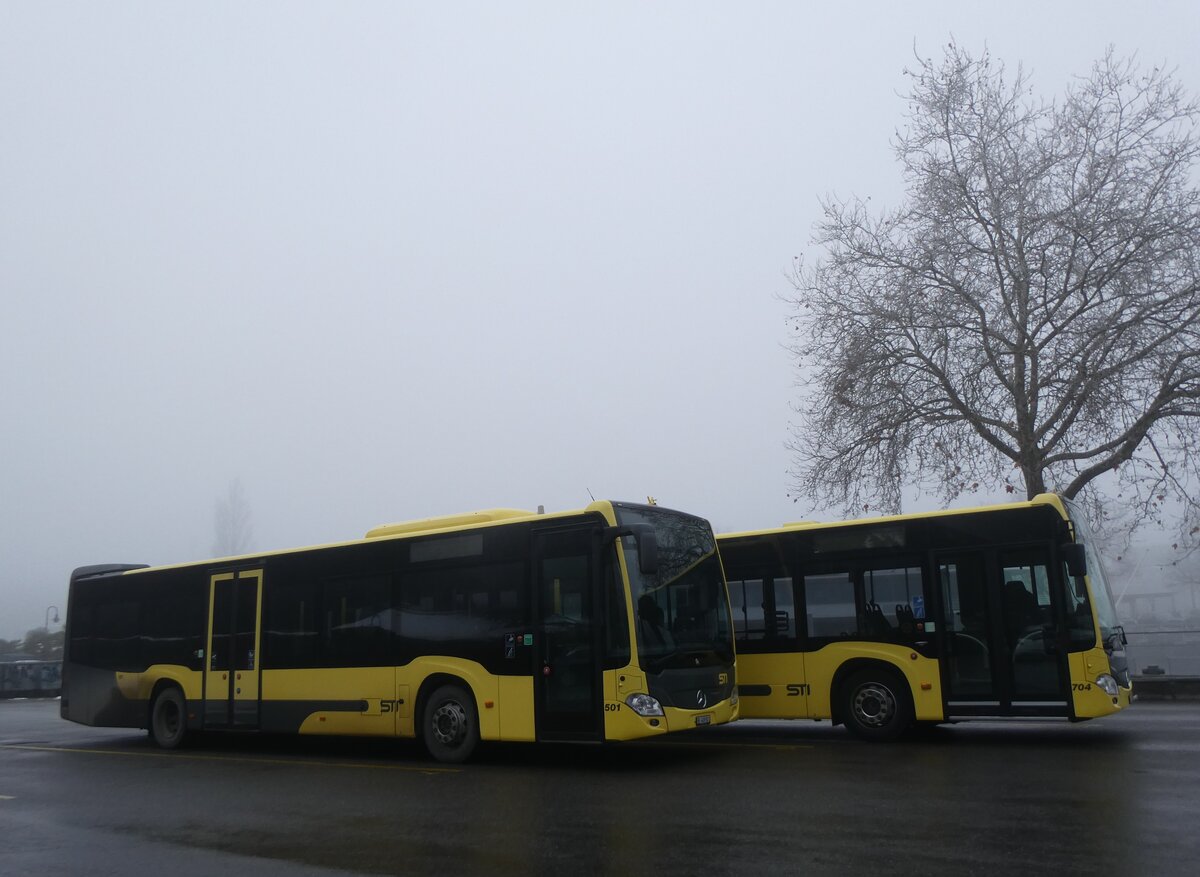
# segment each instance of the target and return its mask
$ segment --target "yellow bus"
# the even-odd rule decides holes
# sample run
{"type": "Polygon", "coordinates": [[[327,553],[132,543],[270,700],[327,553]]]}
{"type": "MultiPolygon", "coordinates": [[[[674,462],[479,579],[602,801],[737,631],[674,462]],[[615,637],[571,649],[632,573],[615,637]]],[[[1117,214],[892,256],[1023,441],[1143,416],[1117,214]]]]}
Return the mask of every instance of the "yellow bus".
{"type": "Polygon", "coordinates": [[[479,741],[621,741],[733,720],[737,713],[734,652],[727,595],[711,528],[706,520],[659,507],[601,501],[574,512],[542,514],[502,509],[382,526],[351,542],[157,568],[114,564],[79,568],[71,575],[61,708],[63,718],[89,725],[148,728],[151,739],[165,749],[180,746],[189,730],[214,730],[418,737],[435,759],[456,763],[469,757],[479,741]]]}
{"type": "Polygon", "coordinates": [[[734,614],[742,718],[830,719],[867,739],[893,739],[915,723],[940,723],[987,717],[1058,717],[1079,721],[1115,713],[1130,704],[1132,689],[1124,650],[1125,638],[1094,541],[1081,510],[1060,496],[1042,493],[1029,501],[980,508],[829,523],[799,523],[777,529],[717,536],[734,614]]]}

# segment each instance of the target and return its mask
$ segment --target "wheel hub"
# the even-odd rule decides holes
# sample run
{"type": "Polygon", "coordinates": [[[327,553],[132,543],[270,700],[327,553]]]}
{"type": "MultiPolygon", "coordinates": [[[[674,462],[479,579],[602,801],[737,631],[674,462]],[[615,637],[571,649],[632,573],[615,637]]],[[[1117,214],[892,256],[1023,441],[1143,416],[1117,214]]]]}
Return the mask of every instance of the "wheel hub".
{"type": "Polygon", "coordinates": [[[886,726],[896,714],[897,704],[894,694],[883,684],[874,682],[862,685],[855,694],[853,705],[856,720],[866,726],[876,728],[886,726]]]}
{"type": "Polygon", "coordinates": [[[448,746],[456,746],[462,742],[467,732],[467,719],[466,712],[460,704],[451,701],[444,703],[437,708],[432,717],[431,728],[434,737],[440,744],[448,746]]]}
{"type": "Polygon", "coordinates": [[[180,713],[177,707],[174,703],[166,703],[162,711],[162,725],[168,736],[173,736],[178,731],[180,723],[180,713]]]}

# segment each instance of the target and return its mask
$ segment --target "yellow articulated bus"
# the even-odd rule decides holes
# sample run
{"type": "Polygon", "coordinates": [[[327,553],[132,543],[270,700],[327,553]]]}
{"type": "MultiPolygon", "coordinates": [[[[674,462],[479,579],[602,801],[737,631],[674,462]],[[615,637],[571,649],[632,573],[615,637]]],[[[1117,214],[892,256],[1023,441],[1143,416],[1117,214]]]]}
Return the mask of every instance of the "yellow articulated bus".
{"type": "Polygon", "coordinates": [[[765,531],[722,535],[717,538],[729,588],[738,653],[741,718],[831,719],[867,739],[893,739],[915,723],[942,723],[982,717],[1057,717],[1080,720],[1112,714],[1129,705],[1132,693],[1121,628],[1101,562],[1081,509],[1057,495],[1041,494],[1030,501],[979,508],[824,524],[802,523],[765,531]]]}
{"type": "Polygon", "coordinates": [[[383,526],[352,542],[159,568],[119,565],[83,567],[71,575],[61,716],[88,725],[147,728],[158,746],[176,748],[193,729],[419,737],[434,758],[452,763],[467,759],[480,741],[621,741],[729,721],[737,716],[734,650],[727,595],[711,528],[706,520],[663,508],[601,501],[573,513],[539,514],[503,509],[383,526]]]}

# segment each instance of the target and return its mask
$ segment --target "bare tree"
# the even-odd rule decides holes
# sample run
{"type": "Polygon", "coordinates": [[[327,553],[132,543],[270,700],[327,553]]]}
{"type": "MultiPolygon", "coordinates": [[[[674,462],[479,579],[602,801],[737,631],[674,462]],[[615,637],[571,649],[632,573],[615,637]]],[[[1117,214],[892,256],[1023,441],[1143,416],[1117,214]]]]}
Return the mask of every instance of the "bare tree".
{"type": "Polygon", "coordinates": [[[1200,197],[1190,172],[1197,154],[1197,106],[1168,71],[1143,69],[1109,52],[1055,102],[1037,101],[1021,68],[1012,76],[985,53],[977,58],[951,43],[941,64],[922,59],[911,72],[907,127],[893,141],[908,191],[902,206],[875,216],[862,199],[827,200],[813,239],[826,253],[811,266],[798,259],[794,267],[794,352],[804,390],[791,446],[795,455],[794,490],[825,507],[898,509],[905,485],[933,491],[944,503],[982,486],[1033,495],[1048,489],[1087,500],[1099,523],[1114,525],[1114,508],[1130,509],[1129,524],[1162,519],[1166,507],[1181,514],[1185,536],[1197,536],[1200,438],[1200,197]],[[1102,492],[1123,497],[1105,505],[1102,492]]]}
{"type": "Polygon", "coordinates": [[[42,627],[27,632],[21,647],[21,651],[38,659],[48,661],[61,660],[65,635],[63,629],[52,633],[47,628],[42,627]]]}
{"type": "Polygon", "coordinates": [[[229,485],[226,495],[217,500],[214,517],[215,527],[215,540],[213,546],[213,554],[219,556],[230,556],[246,553],[251,549],[252,535],[251,513],[240,479],[234,479],[229,485]]]}

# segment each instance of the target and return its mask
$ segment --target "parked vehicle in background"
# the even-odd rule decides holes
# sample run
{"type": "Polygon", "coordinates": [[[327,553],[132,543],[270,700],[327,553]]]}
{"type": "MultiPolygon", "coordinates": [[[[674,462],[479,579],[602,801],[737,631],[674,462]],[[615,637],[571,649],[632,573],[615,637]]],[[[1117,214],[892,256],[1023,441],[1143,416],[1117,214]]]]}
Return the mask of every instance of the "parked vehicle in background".
{"type": "Polygon", "coordinates": [[[833,719],[866,739],[892,739],[915,723],[936,723],[986,717],[1059,717],[1078,721],[1115,713],[1130,704],[1132,688],[1124,650],[1125,639],[1095,543],[1080,509],[1058,495],[1044,494],[1024,503],[830,523],[805,523],[718,538],[730,592],[739,659],[740,715],[745,718],[833,719]]]}

